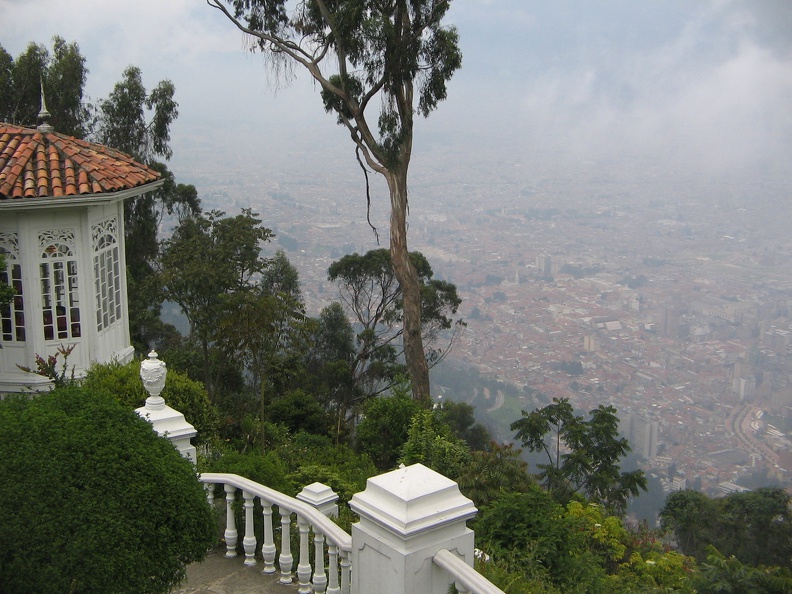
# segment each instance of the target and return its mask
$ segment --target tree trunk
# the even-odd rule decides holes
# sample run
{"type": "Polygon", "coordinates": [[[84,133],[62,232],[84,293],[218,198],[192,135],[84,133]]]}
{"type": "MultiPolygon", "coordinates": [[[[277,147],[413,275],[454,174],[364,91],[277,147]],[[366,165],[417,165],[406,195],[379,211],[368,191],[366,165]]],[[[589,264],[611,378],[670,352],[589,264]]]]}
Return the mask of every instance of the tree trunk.
{"type": "Polygon", "coordinates": [[[208,348],[208,340],[204,338],[201,338],[201,349],[204,367],[204,378],[205,386],[210,402],[214,403],[214,392],[213,388],[214,384],[212,376],[212,372],[208,348]]]}
{"type": "Polygon", "coordinates": [[[390,251],[395,275],[400,285],[403,299],[403,338],[405,360],[411,383],[413,398],[427,404],[431,402],[428,364],[424,352],[421,329],[421,300],[419,279],[416,271],[410,261],[407,243],[407,175],[406,167],[404,171],[391,171],[386,177],[389,187],[391,206],[390,231],[390,251]]]}

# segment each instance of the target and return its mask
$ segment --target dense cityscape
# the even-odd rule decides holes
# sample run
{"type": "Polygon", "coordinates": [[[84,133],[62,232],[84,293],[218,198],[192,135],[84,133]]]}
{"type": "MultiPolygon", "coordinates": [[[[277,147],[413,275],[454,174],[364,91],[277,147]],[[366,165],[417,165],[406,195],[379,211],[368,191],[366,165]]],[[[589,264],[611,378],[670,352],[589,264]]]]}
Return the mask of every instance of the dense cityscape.
{"type": "MultiPolygon", "coordinates": [[[[758,177],[751,183],[654,172],[619,171],[600,163],[582,163],[574,176],[549,166],[493,160],[480,164],[497,183],[466,183],[472,164],[459,161],[458,170],[431,170],[433,158],[428,156],[413,180],[410,247],[427,255],[436,275],[458,285],[463,302],[459,313],[468,325],[448,356],[449,363],[475,367],[482,375],[539,392],[547,398],[567,398],[583,412],[605,403],[618,408],[623,429],[646,470],[661,478],[665,490],[693,487],[715,494],[743,489],[746,484],[787,482],[792,464],[787,420],[792,410],[790,375],[791,242],[784,232],[789,226],[789,209],[783,207],[784,186],[758,177]]],[[[335,287],[327,281],[327,266],[342,255],[377,248],[375,233],[366,222],[364,178],[340,156],[310,176],[281,160],[272,158],[240,186],[232,168],[210,174],[208,166],[190,172],[207,206],[232,212],[250,205],[277,232],[274,248],[284,249],[298,270],[311,316],[338,296],[335,287]]],[[[499,440],[511,440],[508,424],[533,403],[487,393],[484,413],[499,440]]],[[[387,230],[374,186],[372,225],[387,230]]]]}

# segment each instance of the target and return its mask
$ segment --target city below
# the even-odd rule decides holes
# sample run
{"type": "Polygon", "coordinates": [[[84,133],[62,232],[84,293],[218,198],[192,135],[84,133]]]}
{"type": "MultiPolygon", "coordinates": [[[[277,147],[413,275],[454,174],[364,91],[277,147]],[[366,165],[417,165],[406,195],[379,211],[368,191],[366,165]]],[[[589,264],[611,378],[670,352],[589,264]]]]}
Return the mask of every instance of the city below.
{"type": "MultiPolygon", "coordinates": [[[[789,207],[789,183],[772,174],[723,178],[653,170],[651,164],[607,165],[588,161],[577,164],[573,175],[552,164],[552,155],[534,161],[507,151],[474,160],[451,148],[418,154],[411,178],[410,249],[423,252],[437,276],[456,284],[463,301],[459,314],[468,324],[448,355],[448,363],[475,368],[481,375],[523,388],[521,396],[485,393],[486,408],[477,411],[501,442],[513,439],[507,425],[519,417],[519,410],[537,407],[525,394],[541,392],[545,398],[567,398],[583,412],[605,403],[618,409],[622,429],[647,472],[662,479],[663,489],[697,488],[713,494],[735,491],[757,482],[788,484],[792,465],[792,351],[792,211],[789,207]]],[[[370,218],[380,240],[367,222],[365,180],[348,152],[308,169],[296,154],[266,155],[258,165],[222,167],[195,148],[182,157],[190,166],[174,167],[181,181],[196,184],[205,209],[216,208],[231,214],[250,206],[277,235],[270,250],[283,249],[299,272],[309,316],[339,297],[326,275],[329,265],[343,255],[388,246],[387,195],[380,179],[373,182],[370,218]]]]}

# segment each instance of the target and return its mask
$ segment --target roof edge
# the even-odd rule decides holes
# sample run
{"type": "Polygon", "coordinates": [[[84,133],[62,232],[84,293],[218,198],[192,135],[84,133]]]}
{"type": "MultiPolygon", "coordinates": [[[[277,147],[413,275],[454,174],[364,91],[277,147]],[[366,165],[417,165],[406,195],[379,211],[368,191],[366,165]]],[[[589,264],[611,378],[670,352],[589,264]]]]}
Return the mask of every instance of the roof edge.
{"type": "Polygon", "coordinates": [[[132,198],[156,189],[164,184],[164,178],[142,185],[114,192],[106,192],[90,194],[55,197],[34,197],[12,198],[0,200],[0,211],[5,210],[23,209],[28,210],[42,208],[66,208],[78,206],[86,206],[111,203],[132,198]]]}

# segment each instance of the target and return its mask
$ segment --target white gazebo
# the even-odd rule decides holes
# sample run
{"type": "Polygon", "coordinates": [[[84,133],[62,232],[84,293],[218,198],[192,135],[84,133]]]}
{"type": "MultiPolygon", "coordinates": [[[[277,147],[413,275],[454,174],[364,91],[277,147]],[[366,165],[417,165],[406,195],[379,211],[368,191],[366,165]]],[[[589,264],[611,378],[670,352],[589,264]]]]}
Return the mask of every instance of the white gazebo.
{"type": "MultiPolygon", "coordinates": [[[[35,129],[0,123],[0,251],[5,255],[6,267],[0,273],[0,279],[14,287],[16,294],[11,304],[0,308],[0,394],[31,389],[46,389],[50,383],[46,378],[22,371],[18,366],[34,367],[36,355],[46,358],[57,353],[59,348],[72,349],[67,361],[78,377],[94,362],[129,361],[133,354],[129,330],[124,247],[124,200],[155,189],[163,183],[156,171],[113,149],[56,133],[46,121],[35,129]]],[[[43,109],[40,118],[49,118],[43,109]]]]}

